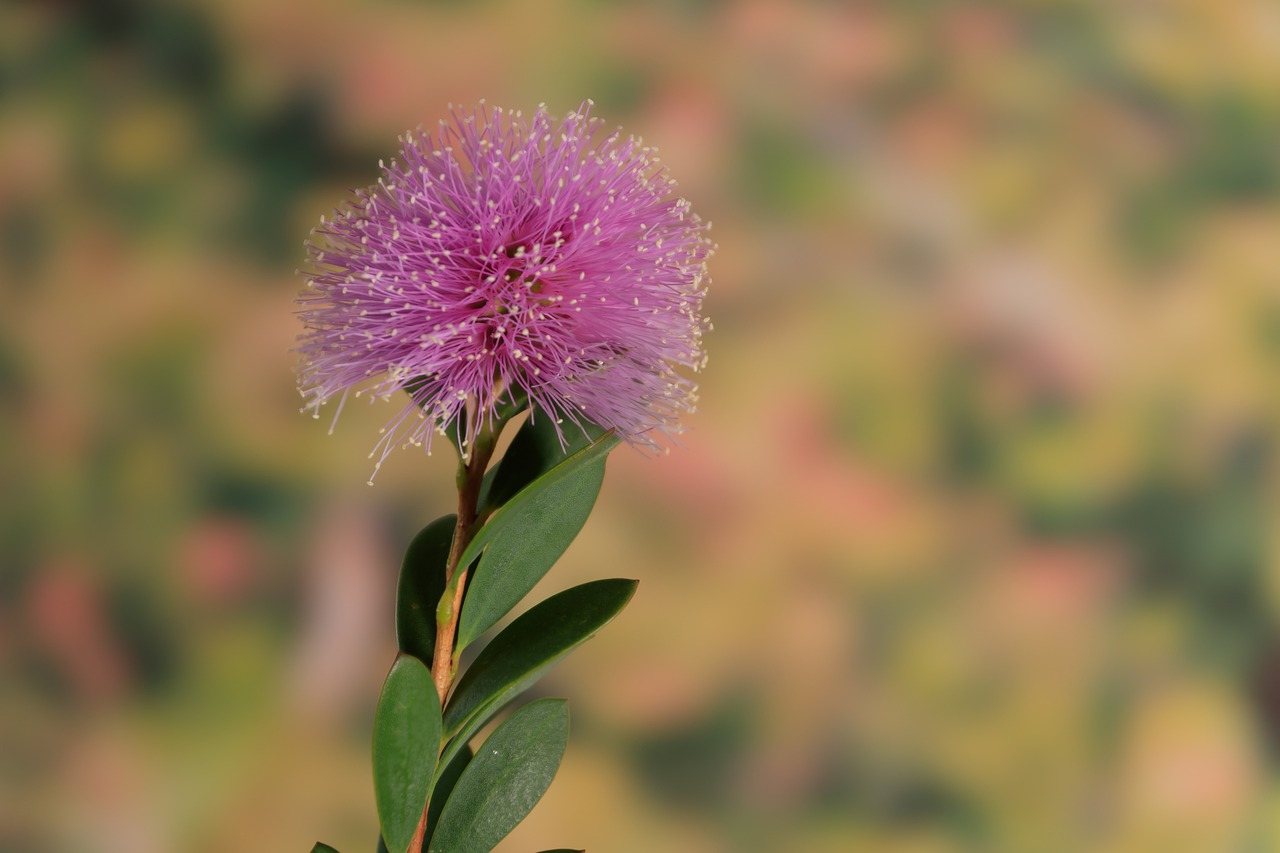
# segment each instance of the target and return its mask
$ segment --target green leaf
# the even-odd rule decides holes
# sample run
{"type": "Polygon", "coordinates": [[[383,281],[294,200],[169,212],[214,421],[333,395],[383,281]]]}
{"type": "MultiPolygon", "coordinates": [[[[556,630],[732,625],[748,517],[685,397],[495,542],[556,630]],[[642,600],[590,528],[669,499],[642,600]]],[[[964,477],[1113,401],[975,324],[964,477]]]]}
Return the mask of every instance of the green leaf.
{"type": "Polygon", "coordinates": [[[486,514],[505,504],[522,489],[570,456],[586,447],[606,433],[600,426],[585,420],[582,426],[562,423],[564,443],[562,448],[561,435],[557,431],[556,416],[539,408],[530,411],[530,415],[515,435],[499,463],[487,474],[480,498],[480,512],[486,514]]]}
{"type": "Polygon", "coordinates": [[[517,618],[486,646],[459,681],[445,712],[445,736],[450,738],[441,760],[446,763],[503,707],[534,683],[562,658],[614,618],[633,596],[638,581],[626,579],[605,579],[586,583],[553,595],[517,618]]]}
{"type": "Polygon", "coordinates": [[[531,500],[535,494],[577,471],[580,466],[588,464],[612,450],[622,439],[611,429],[598,440],[568,458],[514,497],[479,530],[461,556],[460,564],[468,564],[475,559],[489,542],[509,522],[502,520],[520,512],[520,507],[531,500]]]}
{"type": "Polygon", "coordinates": [[[555,563],[585,524],[601,488],[607,452],[620,442],[616,435],[609,435],[572,456],[521,490],[481,529],[463,556],[463,564],[487,545],[468,588],[457,634],[457,649],[465,648],[518,604],[555,563]]]}
{"type": "Polygon", "coordinates": [[[373,765],[375,798],[382,834],[390,853],[406,853],[427,801],[439,754],[441,739],[441,711],[432,674],[420,660],[402,653],[397,658],[386,679],[375,715],[373,737],[373,765]]]}
{"type": "Polygon", "coordinates": [[[404,558],[398,583],[396,607],[396,629],[398,646],[401,651],[429,664],[433,659],[436,631],[436,608],[445,588],[445,570],[456,522],[456,515],[451,514],[437,519],[421,530],[409,545],[404,558]]]}
{"type": "Polygon", "coordinates": [[[433,786],[428,812],[427,840],[429,840],[438,824],[443,808],[462,773],[475,754],[468,745],[456,754],[440,771],[439,776],[433,786]]]}
{"type": "Polygon", "coordinates": [[[531,703],[518,710],[490,736],[463,772],[441,815],[439,826],[430,843],[429,853],[489,853],[532,809],[548,788],[559,766],[567,744],[569,720],[567,702],[561,699],[543,699],[531,703]]]}
{"type": "Polygon", "coordinates": [[[336,849],[331,846],[318,841],[313,847],[311,853],[339,853],[336,849]]]}

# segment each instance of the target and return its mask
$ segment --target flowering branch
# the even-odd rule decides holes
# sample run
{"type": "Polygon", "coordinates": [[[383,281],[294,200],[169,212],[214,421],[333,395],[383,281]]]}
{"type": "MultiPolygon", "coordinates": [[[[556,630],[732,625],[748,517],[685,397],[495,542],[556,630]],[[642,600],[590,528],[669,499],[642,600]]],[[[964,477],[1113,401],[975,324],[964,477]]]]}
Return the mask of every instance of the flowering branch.
{"type": "Polygon", "coordinates": [[[390,853],[485,853],[506,836],[542,796],[556,771],[568,741],[568,710],[563,699],[542,699],[522,706],[491,734],[480,754],[469,746],[480,731],[558,661],[615,617],[635,593],[636,581],[615,578],[581,584],[536,604],[497,633],[459,677],[459,656],[510,613],[550,569],[585,523],[602,484],[607,454],[621,442],[657,448],[696,404],[696,386],[688,374],[702,368],[703,283],[711,247],[703,222],[677,197],[651,149],[617,131],[605,136],[585,107],[555,124],[542,107],[531,117],[483,107],[471,113],[455,111],[434,137],[419,131],[402,136],[401,160],[382,165],[383,177],[315,231],[308,288],[302,295],[301,389],[313,413],[333,397],[387,399],[407,391],[408,400],[374,447],[375,472],[396,444],[429,447],[437,431],[450,436],[459,452],[457,514],[432,521],[409,544],[395,602],[398,653],[384,684],[374,723],[373,776],[383,847],[390,853]],[[529,413],[501,459],[490,465],[503,424],[524,410],[529,413]]]}

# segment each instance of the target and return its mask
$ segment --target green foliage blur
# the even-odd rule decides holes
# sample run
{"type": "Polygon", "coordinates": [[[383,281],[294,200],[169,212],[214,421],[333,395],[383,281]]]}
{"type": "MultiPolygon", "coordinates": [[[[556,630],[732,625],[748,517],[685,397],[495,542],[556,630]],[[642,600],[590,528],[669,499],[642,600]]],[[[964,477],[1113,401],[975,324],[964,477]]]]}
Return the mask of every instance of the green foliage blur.
{"type": "Polygon", "coordinates": [[[378,689],[394,656],[394,580],[402,553],[421,526],[452,509],[450,451],[396,453],[369,488],[370,451],[391,406],[349,407],[335,428],[299,415],[291,355],[303,238],[350,188],[370,184],[402,131],[475,101],[564,113],[591,97],[595,113],[654,144],[717,240],[702,406],[680,448],[657,460],[620,448],[587,529],[533,597],[606,574],[643,579],[629,611],[538,687],[542,695],[574,697],[570,752],[547,798],[499,850],[568,846],[615,853],[1245,851],[1280,850],[1280,795],[1273,763],[1280,718],[1276,531],[1280,352],[1280,16],[1263,0],[1082,3],[1054,0],[860,2],[831,0],[550,0],[546,2],[33,0],[0,8],[0,850],[28,852],[306,851],[320,837],[344,851],[373,849],[377,829],[367,751],[378,689]]]}

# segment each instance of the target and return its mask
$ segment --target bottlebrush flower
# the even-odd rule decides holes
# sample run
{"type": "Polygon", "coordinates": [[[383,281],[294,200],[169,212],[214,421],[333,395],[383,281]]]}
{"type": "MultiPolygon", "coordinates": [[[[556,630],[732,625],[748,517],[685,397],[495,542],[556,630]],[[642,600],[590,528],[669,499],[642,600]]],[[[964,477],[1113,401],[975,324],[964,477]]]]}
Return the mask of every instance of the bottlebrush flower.
{"type": "Polygon", "coordinates": [[[654,150],[618,131],[605,134],[587,105],[556,123],[541,106],[531,118],[482,105],[472,112],[454,110],[434,136],[417,131],[401,136],[401,158],[384,165],[376,187],[353,191],[354,198],[311,233],[307,287],[300,297],[302,322],[300,388],[311,412],[338,396],[338,414],[349,395],[388,399],[404,389],[410,400],[388,424],[373,453],[380,463],[396,444],[429,446],[434,433],[452,424],[464,448],[515,392],[560,420],[580,424],[584,418],[617,431],[634,444],[659,447],[658,437],[679,432],[678,417],[694,410],[697,388],[690,376],[706,363],[700,344],[709,228],[676,196],[654,150]]]}

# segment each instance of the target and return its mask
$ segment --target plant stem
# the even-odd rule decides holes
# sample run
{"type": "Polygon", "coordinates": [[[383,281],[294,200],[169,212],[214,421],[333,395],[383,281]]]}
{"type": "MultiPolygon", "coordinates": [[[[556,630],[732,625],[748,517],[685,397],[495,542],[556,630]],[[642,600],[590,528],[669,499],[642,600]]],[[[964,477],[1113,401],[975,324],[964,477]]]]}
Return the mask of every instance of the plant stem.
{"type": "MultiPolygon", "coordinates": [[[[482,428],[476,435],[469,454],[460,457],[456,479],[459,497],[457,520],[445,571],[446,596],[453,594],[444,618],[440,618],[441,611],[437,609],[437,628],[432,671],[442,709],[445,703],[455,675],[453,651],[468,567],[459,565],[460,558],[479,527],[478,504],[485,471],[496,445],[498,430],[502,427],[500,422],[492,428],[482,428]]],[[[420,853],[426,835],[429,801],[424,806],[409,847],[409,853],[420,853]]]]}
{"type": "Polygon", "coordinates": [[[468,457],[459,461],[457,480],[459,497],[456,527],[446,565],[446,595],[452,590],[453,597],[444,620],[437,617],[437,631],[432,670],[442,708],[446,700],[454,675],[452,654],[468,566],[458,566],[459,559],[476,532],[479,494],[485,470],[494,447],[495,437],[489,433],[477,436],[468,457]]]}

